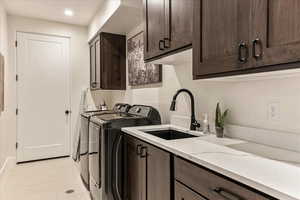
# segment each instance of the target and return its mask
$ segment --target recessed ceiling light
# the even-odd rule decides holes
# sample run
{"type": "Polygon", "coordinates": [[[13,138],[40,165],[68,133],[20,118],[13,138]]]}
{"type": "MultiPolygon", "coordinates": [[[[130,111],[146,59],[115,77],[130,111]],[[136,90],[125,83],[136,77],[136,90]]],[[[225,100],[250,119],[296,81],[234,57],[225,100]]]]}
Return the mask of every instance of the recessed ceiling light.
{"type": "Polygon", "coordinates": [[[67,16],[74,16],[74,14],[73,10],[69,9],[65,9],[64,14],[67,16]]]}

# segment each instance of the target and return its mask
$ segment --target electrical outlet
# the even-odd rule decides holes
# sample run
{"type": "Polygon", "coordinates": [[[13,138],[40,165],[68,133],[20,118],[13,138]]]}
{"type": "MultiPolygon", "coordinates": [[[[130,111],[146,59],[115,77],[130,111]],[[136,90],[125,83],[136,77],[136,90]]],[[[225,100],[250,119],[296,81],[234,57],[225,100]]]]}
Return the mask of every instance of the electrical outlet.
{"type": "Polygon", "coordinates": [[[278,102],[272,102],[268,104],[268,120],[273,121],[278,121],[280,118],[280,103],[278,102]]]}

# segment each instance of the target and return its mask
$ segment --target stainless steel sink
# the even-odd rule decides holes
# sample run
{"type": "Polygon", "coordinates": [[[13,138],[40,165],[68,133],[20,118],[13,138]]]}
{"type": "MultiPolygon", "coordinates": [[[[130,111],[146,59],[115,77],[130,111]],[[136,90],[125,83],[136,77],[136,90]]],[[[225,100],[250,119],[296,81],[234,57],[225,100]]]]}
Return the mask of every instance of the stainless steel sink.
{"type": "Polygon", "coordinates": [[[146,133],[163,139],[168,140],[174,140],[183,139],[199,137],[199,136],[183,132],[171,129],[166,129],[168,130],[163,130],[147,131],[143,131],[146,133]]]}

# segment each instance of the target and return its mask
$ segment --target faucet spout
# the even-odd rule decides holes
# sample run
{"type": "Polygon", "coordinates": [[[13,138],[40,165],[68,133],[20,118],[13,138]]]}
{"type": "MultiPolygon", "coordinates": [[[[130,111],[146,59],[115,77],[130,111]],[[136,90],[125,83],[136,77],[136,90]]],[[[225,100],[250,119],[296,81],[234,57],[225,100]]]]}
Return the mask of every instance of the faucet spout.
{"type": "Polygon", "coordinates": [[[191,130],[195,130],[200,127],[200,124],[196,121],[195,116],[195,104],[194,97],[191,91],[187,89],[181,89],[179,90],[178,90],[174,96],[170,107],[170,111],[175,111],[176,109],[176,100],[179,94],[183,92],[187,93],[189,96],[191,100],[191,123],[190,128],[191,130]]]}

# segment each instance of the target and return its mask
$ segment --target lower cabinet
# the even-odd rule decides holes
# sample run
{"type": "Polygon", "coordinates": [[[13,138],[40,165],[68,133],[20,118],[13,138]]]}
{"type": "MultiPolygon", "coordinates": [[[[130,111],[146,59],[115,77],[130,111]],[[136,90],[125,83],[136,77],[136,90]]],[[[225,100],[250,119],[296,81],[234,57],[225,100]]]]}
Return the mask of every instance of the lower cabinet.
{"type": "Polygon", "coordinates": [[[125,142],[124,149],[126,153],[125,170],[125,200],[170,200],[171,198],[171,157],[170,153],[164,151],[158,148],[141,141],[129,136],[125,136],[125,142]]]}
{"type": "MultiPolygon", "coordinates": [[[[206,169],[179,158],[175,158],[175,179],[189,188],[199,194],[198,199],[201,199],[200,196],[210,200],[273,200],[275,198],[269,197],[249,188],[214,173],[206,169]]],[[[178,193],[183,193],[188,196],[197,195],[186,189],[182,189],[182,186],[177,186],[176,191],[178,193]]],[[[190,198],[183,198],[184,200],[188,200],[190,198]]]]}
{"type": "Polygon", "coordinates": [[[276,200],[276,199],[265,194],[212,171],[200,166],[187,161],[147,143],[133,137],[126,135],[124,144],[125,160],[124,193],[124,200],[276,200]]]}
{"type": "Polygon", "coordinates": [[[144,181],[145,177],[144,171],[142,174],[142,171],[146,168],[143,165],[142,159],[140,157],[137,153],[137,149],[141,147],[141,142],[130,137],[125,137],[125,146],[124,144],[125,157],[124,162],[125,160],[124,170],[125,168],[125,175],[124,177],[125,181],[124,186],[125,200],[143,200],[141,199],[142,193],[141,188],[144,187],[140,184],[144,181]]]}

